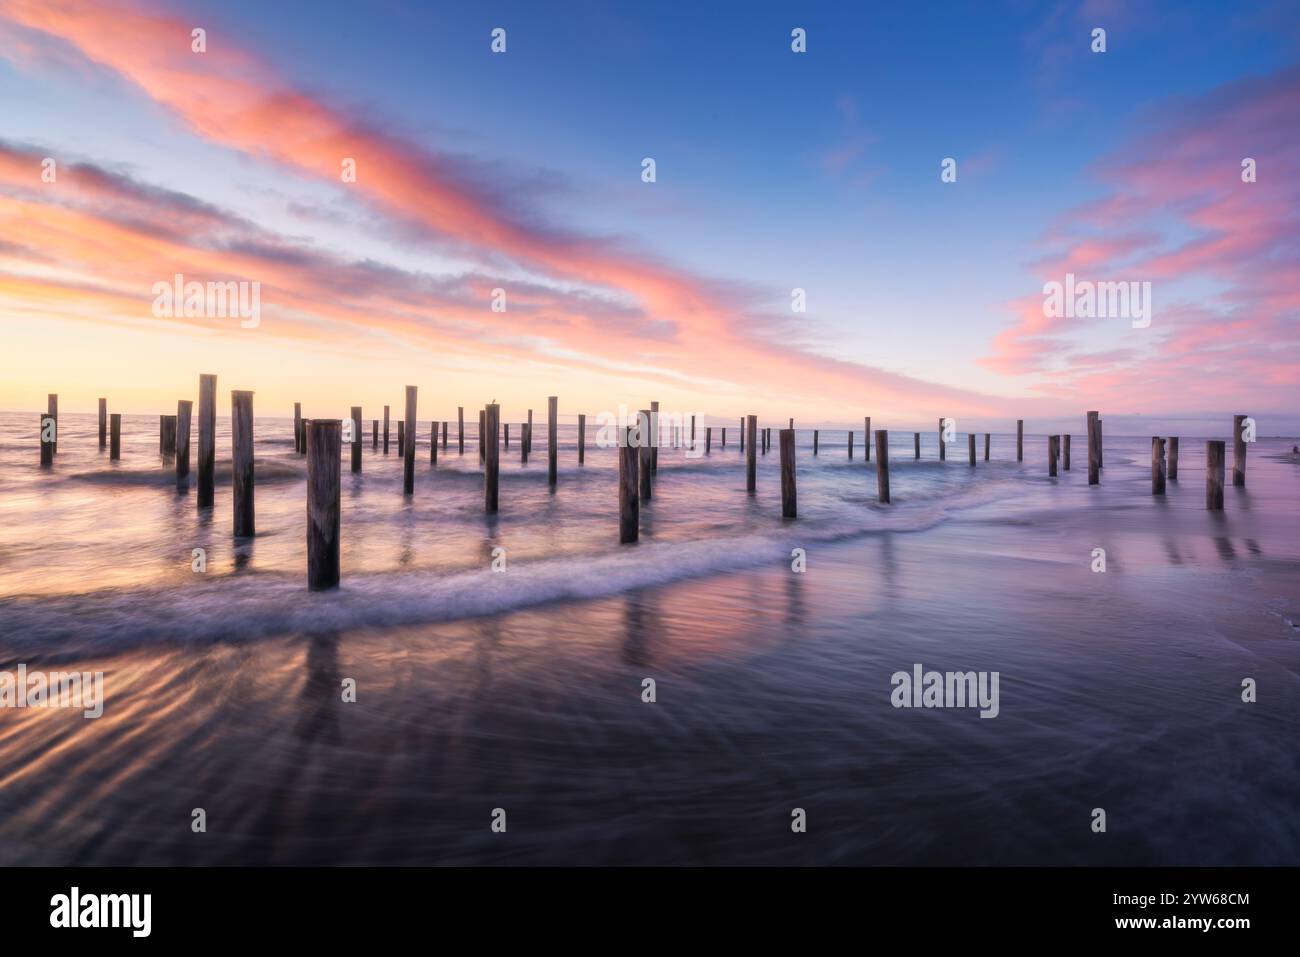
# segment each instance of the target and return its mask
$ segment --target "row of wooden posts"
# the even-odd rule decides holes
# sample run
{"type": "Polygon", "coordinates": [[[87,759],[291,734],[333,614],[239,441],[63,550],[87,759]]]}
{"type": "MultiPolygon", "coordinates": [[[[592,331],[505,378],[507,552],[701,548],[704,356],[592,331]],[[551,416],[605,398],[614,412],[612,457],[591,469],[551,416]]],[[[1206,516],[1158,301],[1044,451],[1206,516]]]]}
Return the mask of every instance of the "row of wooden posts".
{"type": "MultiPolygon", "coordinates": [[[[307,456],[308,584],[315,591],[339,584],[342,419],[303,419],[300,402],[294,405],[295,452],[307,456]]],[[[619,435],[620,542],[635,542],[639,535],[640,504],[652,500],[659,445],[658,402],[653,402],[619,435]]],[[[234,535],[243,538],[255,535],[252,391],[232,391],[232,486],[234,535]]],[[[214,495],[216,375],[200,375],[198,419],[197,506],[212,506],[214,495]]],[[[499,508],[500,406],[493,402],[479,412],[479,457],[485,473],[484,504],[488,514],[499,508]]],[[[188,485],[192,401],[179,399],[176,415],[160,415],[160,454],[174,457],[178,487],[188,485]]],[[[405,418],[397,423],[397,450],[403,461],[403,492],[414,493],[417,386],[406,386],[405,418]]],[[[783,518],[797,518],[794,422],[787,428],[778,431],[783,518]]],[[[757,458],[771,447],[771,428],[758,429],[756,415],[741,418],[740,449],[746,457],[746,490],[753,495],[757,486],[757,458]]],[[[1178,437],[1152,437],[1152,494],[1164,494],[1166,482],[1178,480],[1178,437]]],[[[1206,452],[1206,508],[1222,510],[1226,442],[1210,440],[1206,452]]],[[[1098,484],[1102,467],[1102,420],[1096,411],[1087,412],[1089,485],[1098,484]]],[[[41,416],[41,465],[48,468],[57,452],[57,394],[48,395],[48,411],[41,416]]],[[[99,398],[99,446],[110,446],[110,459],[120,459],[121,415],[107,413],[107,399],[99,398]]],[[[890,503],[888,430],[874,430],[878,502],[890,503]]],[[[548,483],[555,487],[558,473],[558,398],[548,397],[548,483]]],[[[1048,476],[1057,476],[1058,462],[1067,472],[1071,467],[1071,435],[1048,435],[1048,476]]],[[[1244,415],[1234,416],[1233,485],[1245,486],[1246,445],[1243,429],[1244,415]]],[[[352,472],[362,471],[362,408],[353,406],[350,418],[352,472]]],[[[437,465],[439,426],[443,451],[448,449],[448,421],[434,422],[431,431],[430,462],[437,465]]],[[[532,443],[532,413],[530,409],[519,440],[521,462],[527,463],[532,443]]],[[[584,464],[586,415],[578,415],[578,463],[584,464]]],[[[863,459],[871,461],[871,417],[864,417],[863,459]]],[[[460,454],[465,453],[464,407],[457,412],[457,443],[460,454]]],[[[385,454],[389,449],[390,409],[384,406],[382,441],[385,454]]],[[[946,460],[946,418],[939,421],[939,460],[946,460]]],[[[976,467],[976,433],[967,433],[969,466],[976,467]]],[[[1017,420],[1017,461],[1023,461],[1023,420],[1017,420]]],[[[684,426],[677,425],[670,439],[675,446],[686,445],[684,426]]],[[[379,419],[373,419],[371,433],[372,449],[379,449],[379,419]]],[[[982,458],[990,460],[991,433],[985,433],[982,458]]],[[[813,430],[813,455],[820,454],[820,430],[813,430]]],[[[711,452],[713,428],[705,428],[705,452],[711,452]]],[[[690,446],[696,447],[695,416],[690,417],[690,446]]],[[[914,432],[914,458],[920,459],[920,432],[914,432]]],[[[849,431],[847,448],[852,459],[854,433],[849,431]]],[[[509,448],[509,424],[504,425],[505,448],[509,448]]],[[[721,428],[721,447],[726,448],[726,428],[721,428]]]]}

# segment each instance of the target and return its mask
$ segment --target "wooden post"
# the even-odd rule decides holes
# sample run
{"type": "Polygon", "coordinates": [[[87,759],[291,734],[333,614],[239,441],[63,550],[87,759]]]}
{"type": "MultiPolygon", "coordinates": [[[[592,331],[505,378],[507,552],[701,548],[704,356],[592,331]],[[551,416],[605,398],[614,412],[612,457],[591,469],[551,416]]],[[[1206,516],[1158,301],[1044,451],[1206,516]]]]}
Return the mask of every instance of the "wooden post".
{"type": "MultiPolygon", "coordinates": [[[[378,451],[379,433],[379,420],[375,418],[372,422],[372,451],[378,451]]],[[[435,435],[435,445],[436,443],[436,433],[435,435]]]]}
{"type": "Polygon", "coordinates": [[[853,455],[854,433],[850,430],[847,435],[847,456],[849,460],[853,460],[853,455]]]}
{"type": "Polygon", "coordinates": [[[527,464],[530,434],[531,425],[527,423],[521,424],[520,448],[521,464],[527,464]]]}
{"type": "Polygon", "coordinates": [[[485,512],[490,513],[498,512],[499,446],[499,427],[500,405],[492,402],[484,409],[484,422],[486,433],[484,445],[485,455],[485,512]]]}
{"type": "Polygon", "coordinates": [[[53,445],[57,432],[57,427],[55,419],[47,413],[40,414],[38,437],[40,448],[40,468],[51,468],[53,464],[53,445]]]}
{"type": "Polygon", "coordinates": [[[1059,436],[1055,435],[1048,435],[1048,448],[1049,466],[1048,471],[1049,477],[1056,477],[1058,473],[1057,469],[1059,436]]]}
{"type": "Polygon", "coordinates": [[[558,397],[551,395],[548,399],[548,484],[554,487],[557,483],[558,459],[558,397]]]}
{"type": "Polygon", "coordinates": [[[1226,450],[1224,441],[1209,440],[1206,444],[1206,510],[1222,510],[1224,506],[1224,485],[1226,450]]]}
{"type": "Polygon", "coordinates": [[[984,435],[984,440],[983,457],[986,462],[990,460],[991,433],[986,432],[984,435]]]}
{"type": "Polygon", "coordinates": [[[742,435],[742,443],[747,433],[748,444],[746,455],[747,493],[752,494],[756,493],[757,441],[757,416],[749,415],[746,421],[746,431],[742,435]]]}
{"type": "Polygon", "coordinates": [[[945,418],[940,418],[939,423],[939,461],[946,461],[946,445],[944,437],[945,418]]]}
{"type": "Polygon", "coordinates": [[[726,427],[721,427],[721,438],[720,447],[725,450],[726,444],[726,427]]]}
{"type": "Polygon", "coordinates": [[[1067,471],[1071,470],[1071,459],[1070,455],[1071,449],[1071,435],[1066,433],[1063,437],[1064,446],[1063,447],[1063,469],[1067,471]]]}
{"type": "MultiPolygon", "coordinates": [[[[1178,475],[1178,465],[1179,437],[1175,437],[1168,438],[1168,480],[1172,482],[1177,481],[1178,475]]],[[[1068,443],[1067,446],[1067,463],[1066,467],[1068,468],[1068,443]]]]}
{"type": "Polygon", "coordinates": [[[638,414],[638,418],[636,434],[639,451],[639,499],[645,503],[652,499],[652,474],[653,470],[651,466],[653,448],[651,442],[652,423],[654,418],[652,410],[641,410],[638,414]]]}
{"type": "Polygon", "coordinates": [[[163,415],[163,451],[164,455],[174,456],[176,451],[176,443],[177,421],[175,415],[163,415]]]}
{"type": "Polygon", "coordinates": [[[98,398],[98,424],[99,448],[104,449],[107,443],[107,402],[106,398],[98,398]]]}
{"type": "Polygon", "coordinates": [[[414,458],[417,403],[417,387],[413,385],[407,385],[405,397],[406,402],[405,415],[405,443],[403,448],[404,462],[404,479],[403,486],[405,494],[412,495],[414,490],[415,464],[414,458]]]}
{"type": "Polygon", "coordinates": [[[529,408],[527,411],[527,430],[525,434],[525,440],[528,452],[531,453],[531,443],[533,435],[533,411],[529,408]]]}
{"type": "Polygon", "coordinates": [[[1244,487],[1246,483],[1246,469],[1247,443],[1243,435],[1243,426],[1246,415],[1242,414],[1233,416],[1233,454],[1232,483],[1234,487],[1244,487]]]}
{"type": "Polygon", "coordinates": [[[640,450],[632,439],[633,428],[622,429],[621,441],[618,449],[619,463],[619,529],[620,543],[629,543],[637,541],[639,529],[639,501],[638,497],[639,471],[638,463],[640,450]]]}
{"type": "Polygon", "coordinates": [[[301,402],[294,402],[294,445],[296,454],[302,454],[305,450],[305,435],[303,431],[303,427],[301,411],[301,402]]]}
{"type": "Polygon", "coordinates": [[[1151,442],[1151,485],[1152,495],[1165,495],[1166,488],[1165,439],[1153,435],[1151,442]]]}
{"type": "Polygon", "coordinates": [[[441,428],[442,434],[442,449],[445,453],[448,449],[448,444],[449,420],[442,420],[441,428]]]}
{"type": "Polygon", "coordinates": [[[1023,462],[1023,420],[1017,420],[1017,462],[1023,462]]]}
{"type": "Polygon", "coordinates": [[[742,454],[745,452],[746,434],[745,421],[744,417],[741,417],[740,422],[740,451],[742,454]]]}
{"type": "Polygon", "coordinates": [[[878,502],[882,504],[890,503],[888,440],[888,430],[876,430],[876,434],[878,502]]]}
{"type": "Polygon", "coordinates": [[[1097,446],[1098,468],[1103,470],[1104,466],[1103,420],[1099,417],[1096,424],[1097,446]]]}
{"type": "Polygon", "coordinates": [[[438,461],[438,436],[439,424],[436,420],[431,423],[431,441],[430,446],[431,450],[430,461],[431,466],[436,466],[438,461]]]}
{"type": "Polygon", "coordinates": [[[397,424],[397,453],[400,457],[404,457],[405,421],[399,420],[397,424]]]}
{"type": "Polygon", "coordinates": [[[819,430],[814,429],[813,441],[813,455],[817,457],[819,450],[819,430]]]}
{"type": "MultiPolygon", "coordinates": [[[[509,448],[509,423],[503,423],[504,444],[504,448],[508,450],[509,448]]],[[[435,436],[435,442],[436,440],[436,434],[435,436]]]]}
{"type": "Polygon", "coordinates": [[[864,464],[869,464],[871,460],[871,446],[872,438],[871,417],[868,416],[864,418],[864,464]]]}
{"type": "MultiPolygon", "coordinates": [[[[464,412],[463,407],[458,407],[458,454],[464,455],[464,412]]],[[[530,415],[530,423],[531,421],[531,413],[530,415]]]]}
{"type": "Polygon", "coordinates": [[[47,394],[47,405],[48,415],[55,420],[54,440],[51,454],[57,455],[58,419],[58,394],[47,394]]]}
{"type": "Polygon", "coordinates": [[[651,430],[650,441],[651,453],[650,460],[651,470],[657,472],[658,452],[660,434],[659,427],[659,402],[655,400],[651,402],[651,430]]]}
{"type": "Polygon", "coordinates": [[[384,405],[383,418],[383,455],[389,454],[390,430],[390,405],[384,405]]]}
{"type": "Polygon", "coordinates": [[[585,462],[585,430],[586,418],[585,414],[578,414],[578,463],[581,467],[585,462]]]}
{"type": "Polygon", "coordinates": [[[486,459],[485,437],[486,419],[486,410],[482,409],[479,413],[478,441],[480,465],[485,465],[486,459]]]}
{"type": "Polygon", "coordinates": [[[696,422],[696,416],[692,414],[690,422],[690,448],[693,449],[695,444],[696,434],[695,428],[696,422]]]}
{"type": "Polygon", "coordinates": [[[165,443],[165,431],[166,425],[165,421],[166,417],[164,414],[159,414],[159,453],[160,455],[164,453],[165,443]]]}
{"type": "Polygon", "coordinates": [[[362,407],[351,407],[352,431],[351,470],[354,474],[362,471],[362,407]]]}
{"type": "MultiPolygon", "coordinates": [[[[110,460],[120,460],[121,418],[121,414],[115,413],[110,415],[110,460]]],[[[54,451],[51,447],[51,455],[54,451]]],[[[57,421],[56,423],[56,433],[57,431],[57,421]]]]}
{"type": "Polygon", "coordinates": [[[793,427],[779,431],[779,447],[781,474],[782,512],[783,518],[793,519],[797,517],[797,503],[795,449],[795,433],[793,427]]]}
{"type": "Polygon", "coordinates": [[[914,432],[914,459],[919,460],[921,456],[921,433],[917,432],[914,432]]]}
{"type": "Polygon", "coordinates": [[[231,392],[232,406],[232,481],[233,503],[233,531],[236,538],[251,537],[255,535],[254,478],[253,391],[236,390],[231,392]]]}
{"type": "Polygon", "coordinates": [[[192,411],[193,404],[191,400],[178,400],[176,422],[176,476],[178,486],[187,486],[190,468],[190,446],[192,411]]]}
{"type": "Polygon", "coordinates": [[[1100,452],[1098,429],[1098,411],[1087,411],[1088,464],[1088,485],[1094,485],[1099,483],[1100,452]]]}
{"type": "Polygon", "coordinates": [[[969,467],[976,467],[976,437],[974,433],[968,433],[968,451],[969,467]]]}
{"type": "MultiPolygon", "coordinates": [[[[340,577],[341,476],[341,420],[312,419],[304,425],[307,450],[307,573],[309,591],[317,591],[337,588],[340,577]]],[[[354,444],[360,444],[360,433],[354,435],[354,444]]]]}
{"type": "Polygon", "coordinates": [[[711,454],[711,439],[712,427],[706,427],[706,447],[705,454],[707,455],[711,454]]]}
{"type": "Polygon", "coordinates": [[[215,421],[215,412],[217,376],[210,374],[200,375],[198,418],[198,432],[197,465],[198,470],[196,503],[198,507],[211,507],[214,501],[215,421]]]}

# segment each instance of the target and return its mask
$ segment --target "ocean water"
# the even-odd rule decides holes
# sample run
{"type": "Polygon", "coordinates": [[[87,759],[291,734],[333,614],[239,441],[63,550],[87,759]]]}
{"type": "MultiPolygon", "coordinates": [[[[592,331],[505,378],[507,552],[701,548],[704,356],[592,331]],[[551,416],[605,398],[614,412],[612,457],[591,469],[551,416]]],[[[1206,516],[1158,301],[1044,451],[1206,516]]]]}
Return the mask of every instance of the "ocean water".
{"type": "Polygon", "coordinates": [[[826,432],[814,458],[811,432],[799,431],[799,519],[781,519],[777,443],[759,462],[758,495],[747,496],[736,427],[702,459],[665,448],[637,545],[618,545],[616,457],[588,432],[587,465],[577,466],[574,427],[561,427],[559,486],[547,487],[544,425],[526,467],[519,464],[517,423],[502,458],[500,513],[486,517],[472,423],[463,458],[454,441],[429,465],[428,421],[420,422],[415,496],[402,496],[400,458],[363,448],[364,472],[342,475],[342,588],[322,595],[305,589],[305,459],[294,454],[290,420],[256,420],[256,539],[232,539],[228,421],[218,420],[216,506],[200,511],[157,450],[157,418],[124,416],[121,462],[98,450],[95,416],[63,415],[55,468],[39,470],[35,415],[0,415],[0,667],[104,672],[104,716],[89,720],[73,709],[0,709],[0,864],[111,863],[1300,864],[1300,466],[1288,453],[1295,439],[1264,439],[1250,447],[1247,488],[1226,488],[1224,512],[1204,510],[1204,438],[1182,437],[1179,478],[1160,499],[1149,494],[1149,437],[1107,436],[1102,485],[1088,487],[1084,436],[1074,435],[1074,470],[1048,478],[1045,436],[1025,436],[1025,462],[1015,462],[1015,436],[994,435],[991,461],[968,467],[963,433],[940,464],[933,433],[914,462],[911,431],[891,434],[891,505],[877,505],[875,467],[845,456],[844,433],[826,432]],[[923,668],[1000,673],[1000,711],[893,708],[891,674],[923,668]],[[808,833],[791,832],[792,809],[807,812],[808,833]],[[207,552],[206,573],[191,571],[192,548],[207,552]],[[1092,832],[1093,808],[1106,809],[1107,832],[1092,832]],[[207,832],[190,829],[193,809],[205,809],[207,832]],[[490,830],[495,808],[507,812],[506,833],[490,830]],[[804,549],[806,572],[791,571],[791,550],[804,549]],[[1256,682],[1258,701],[1241,701],[1243,679],[1256,682]],[[1106,549],[1106,572],[1092,571],[1094,548],[1106,549]],[[505,549],[505,572],[490,570],[494,548],[505,549]],[[357,701],[340,700],[344,680],[356,681],[357,701]],[[656,701],[642,701],[644,679],[655,679],[656,701]]]}

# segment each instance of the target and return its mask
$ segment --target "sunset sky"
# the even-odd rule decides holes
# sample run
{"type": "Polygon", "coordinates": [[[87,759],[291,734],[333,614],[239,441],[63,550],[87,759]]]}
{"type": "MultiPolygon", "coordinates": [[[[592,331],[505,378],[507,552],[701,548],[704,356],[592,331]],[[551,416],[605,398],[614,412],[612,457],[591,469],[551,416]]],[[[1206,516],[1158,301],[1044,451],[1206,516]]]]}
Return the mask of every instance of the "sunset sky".
{"type": "Polygon", "coordinates": [[[1108,413],[1255,415],[1267,435],[1296,430],[1300,372],[1300,3],[995,3],[879,8],[841,3],[499,3],[0,0],[0,410],[39,410],[52,390],[66,411],[92,411],[100,394],[118,411],[158,413],[195,394],[199,372],[217,372],[222,389],[255,389],[258,414],[344,415],[350,405],[399,407],[403,384],[419,384],[421,420],[498,399],[508,420],[558,394],[565,414],[662,404],[728,418],[747,412],[814,422],[857,422],[864,413],[902,429],[949,414],[988,420],[1108,413]],[[1070,272],[1083,279],[1151,281],[1153,322],[1044,317],[1042,285],[1070,272]],[[261,325],[243,330],[236,318],[155,318],[153,286],[174,276],[261,283],[261,325]],[[1092,28],[1107,30],[1107,52],[1090,51],[1092,28]],[[807,29],[807,53],[791,52],[793,28],[807,29]],[[207,53],[191,52],[192,28],[206,29],[207,53]],[[943,158],[957,160],[957,182],[940,182],[943,158]],[[506,29],[506,53],[490,51],[494,27],[506,29]],[[1257,161],[1257,182],[1241,182],[1244,157],[1257,161]],[[807,312],[791,311],[793,288],[806,289],[807,312]],[[356,183],[341,182],[343,159],[356,159],[356,183]],[[642,158],[655,159],[657,182],[642,182],[642,158]],[[44,158],[56,160],[56,182],[41,181],[44,158]],[[506,312],[490,309],[496,287],[506,289],[506,312]]]}

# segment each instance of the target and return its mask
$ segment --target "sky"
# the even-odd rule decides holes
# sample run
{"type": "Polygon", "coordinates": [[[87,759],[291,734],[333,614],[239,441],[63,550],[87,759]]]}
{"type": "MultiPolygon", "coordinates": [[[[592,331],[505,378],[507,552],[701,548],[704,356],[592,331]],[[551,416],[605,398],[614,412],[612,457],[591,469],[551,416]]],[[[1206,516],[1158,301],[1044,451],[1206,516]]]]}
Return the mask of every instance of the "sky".
{"type": "Polygon", "coordinates": [[[1016,418],[1072,420],[1089,409],[1156,422],[1251,413],[1267,435],[1300,432],[1300,0],[1251,4],[1122,2],[937,4],[552,2],[493,3],[0,0],[0,409],[35,410],[55,391],[63,411],[92,411],[103,394],[115,411],[159,412],[196,393],[199,372],[218,373],[220,389],[254,389],[257,413],[343,416],[360,403],[365,419],[418,384],[422,420],[499,400],[508,422],[558,394],[563,416],[661,405],[726,420],[746,413],[807,424],[873,421],[903,430],[949,414],[997,430],[1016,418]],[[1043,285],[1070,275],[1087,281],[1151,283],[1151,322],[1047,315],[1043,285]],[[255,327],[231,315],[157,315],[155,283],[185,280],[258,283],[260,311],[255,327]],[[793,30],[804,30],[806,51],[792,50],[793,30]],[[955,160],[955,182],[940,177],[946,159],[955,160]]]}

